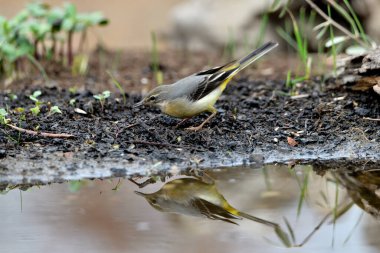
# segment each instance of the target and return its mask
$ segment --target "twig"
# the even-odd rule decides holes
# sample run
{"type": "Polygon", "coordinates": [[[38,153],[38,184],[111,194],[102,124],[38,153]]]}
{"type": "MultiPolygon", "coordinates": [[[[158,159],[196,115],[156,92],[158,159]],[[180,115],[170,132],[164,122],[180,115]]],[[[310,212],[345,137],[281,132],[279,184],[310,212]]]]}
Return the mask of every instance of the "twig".
{"type": "Polygon", "coordinates": [[[296,247],[301,247],[307,243],[311,238],[320,228],[327,220],[333,213],[331,210],[320,222],[312,231],[300,244],[296,245],[296,247]]]}
{"type": "Polygon", "coordinates": [[[128,129],[133,127],[137,125],[139,125],[139,123],[133,123],[135,124],[131,124],[125,127],[124,129],[128,129]]]}
{"type": "Polygon", "coordinates": [[[300,99],[307,98],[311,95],[307,94],[301,94],[299,95],[295,95],[290,97],[290,99],[295,100],[300,99]]]}
{"type": "Polygon", "coordinates": [[[174,144],[166,143],[154,142],[144,141],[137,140],[133,141],[127,141],[127,143],[134,144],[153,145],[151,146],[166,146],[180,148],[184,148],[183,146],[174,144]]]}
{"type": "MultiPolygon", "coordinates": [[[[365,48],[369,48],[367,47],[369,46],[362,41],[356,36],[354,35],[348,30],[344,27],[338,23],[336,22],[321,10],[313,1],[309,0],[304,0],[316,11],[328,22],[332,25],[334,26],[349,37],[354,40],[359,44],[365,48]]],[[[330,4],[332,3],[328,0],[328,1],[330,4]]]]}
{"type": "Polygon", "coordinates": [[[377,121],[380,122],[380,118],[373,118],[367,117],[363,117],[363,120],[377,121]]]}
{"type": "Polygon", "coordinates": [[[75,137],[74,135],[61,133],[61,134],[50,133],[33,131],[34,130],[29,130],[18,127],[11,124],[5,124],[9,127],[13,129],[22,133],[25,133],[37,136],[47,137],[52,138],[71,138],[75,137]]]}

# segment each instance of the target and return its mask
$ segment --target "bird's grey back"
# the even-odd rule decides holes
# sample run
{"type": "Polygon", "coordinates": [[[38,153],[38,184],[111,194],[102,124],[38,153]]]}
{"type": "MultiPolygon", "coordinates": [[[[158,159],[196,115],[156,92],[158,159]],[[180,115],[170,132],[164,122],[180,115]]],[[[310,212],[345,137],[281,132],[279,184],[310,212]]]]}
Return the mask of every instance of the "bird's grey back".
{"type": "Polygon", "coordinates": [[[179,80],[176,82],[170,85],[171,87],[171,93],[172,99],[181,97],[188,96],[198,89],[199,84],[206,80],[207,76],[208,75],[204,75],[200,76],[195,74],[191,75],[179,80]]]}

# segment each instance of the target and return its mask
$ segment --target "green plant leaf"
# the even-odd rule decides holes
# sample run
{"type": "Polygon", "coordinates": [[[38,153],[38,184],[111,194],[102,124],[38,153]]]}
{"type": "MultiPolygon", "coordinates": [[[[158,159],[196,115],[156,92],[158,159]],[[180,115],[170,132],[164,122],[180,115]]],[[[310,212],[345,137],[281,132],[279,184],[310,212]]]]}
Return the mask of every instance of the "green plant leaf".
{"type": "Polygon", "coordinates": [[[26,8],[30,14],[31,16],[40,18],[45,16],[47,13],[49,6],[46,4],[38,2],[34,2],[29,4],[28,4],[26,8]]]}
{"type": "Polygon", "coordinates": [[[105,18],[101,12],[93,12],[88,15],[88,20],[90,21],[91,25],[107,25],[109,21],[105,18]]]}
{"type": "Polygon", "coordinates": [[[105,92],[104,90],[102,94],[105,99],[109,97],[111,93],[110,91],[106,90],[105,92]]]}
{"type": "Polygon", "coordinates": [[[6,118],[7,114],[8,115],[7,111],[3,108],[0,108],[0,124],[7,124],[9,123],[9,119],[6,118]]]}
{"type": "Polygon", "coordinates": [[[64,9],[65,15],[66,17],[70,17],[72,18],[76,16],[77,15],[77,11],[75,5],[71,3],[65,3],[64,5],[64,9]]]}
{"type": "Polygon", "coordinates": [[[31,96],[33,96],[35,98],[39,97],[42,93],[40,90],[36,90],[36,92],[35,90],[31,96]]]}
{"type": "Polygon", "coordinates": [[[73,193],[77,192],[86,184],[85,181],[77,180],[73,181],[70,181],[68,187],[69,187],[69,191],[73,193]]]}
{"type": "Polygon", "coordinates": [[[64,20],[63,19],[62,26],[62,30],[66,31],[70,31],[74,29],[75,25],[75,19],[73,18],[68,18],[64,20]]]}
{"type": "Polygon", "coordinates": [[[50,114],[54,114],[57,113],[62,114],[62,112],[59,108],[58,106],[52,106],[50,109],[50,114]]]}
{"type": "Polygon", "coordinates": [[[38,115],[40,112],[40,108],[38,105],[34,107],[30,109],[30,110],[34,116],[38,116],[38,115]]]}
{"type": "Polygon", "coordinates": [[[18,98],[16,94],[10,93],[9,92],[8,96],[12,102],[13,101],[14,101],[18,98]]]}
{"type": "Polygon", "coordinates": [[[0,116],[4,117],[8,115],[7,111],[3,108],[0,108],[0,116]]]}

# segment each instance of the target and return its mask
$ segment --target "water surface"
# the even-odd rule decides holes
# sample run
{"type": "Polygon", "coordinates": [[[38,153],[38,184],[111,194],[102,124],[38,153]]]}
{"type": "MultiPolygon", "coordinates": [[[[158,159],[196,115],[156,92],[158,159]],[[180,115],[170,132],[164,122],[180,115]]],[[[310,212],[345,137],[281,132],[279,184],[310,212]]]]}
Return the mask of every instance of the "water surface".
{"type": "MultiPolygon", "coordinates": [[[[165,184],[156,177],[159,182],[148,185],[141,189],[127,179],[98,180],[55,184],[39,187],[35,186],[25,191],[14,189],[0,196],[0,228],[0,236],[1,252],[7,253],[22,252],[36,253],[45,252],[169,252],[250,252],[254,251],[267,252],[364,252],[378,252],[380,248],[378,237],[380,227],[377,218],[377,188],[378,182],[376,172],[366,173],[337,173],[327,172],[323,177],[315,174],[310,166],[300,166],[291,170],[283,166],[268,166],[264,169],[236,168],[213,170],[205,173],[214,180],[217,191],[234,207],[251,215],[279,224],[290,237],[291,232],[287,228],[283,217],[288,220],[295,235],[294,245],[299,243],[329,214],[329,218],[302,248],[286,248],[271,227],[246,219],[234,220],[238,225],[222,221],[180,214],[161,212],[152,207],[143,196],[133,193],[137,190],[146,193],[153,193],[165,184]],[[345,214],[340,214],[340,206],[348,206],[351,202],[355,203],[345,214]],[[336,222],[332,222],[334,214],[339,216],[336,222]]],[[[166,181],[175,180],[184,176],[177,176],[166,181]]],[[[179,212],[186,213],[181,207],[179,212]]],[[[144,179],[137,179],[141,183],[144,179]]]]}

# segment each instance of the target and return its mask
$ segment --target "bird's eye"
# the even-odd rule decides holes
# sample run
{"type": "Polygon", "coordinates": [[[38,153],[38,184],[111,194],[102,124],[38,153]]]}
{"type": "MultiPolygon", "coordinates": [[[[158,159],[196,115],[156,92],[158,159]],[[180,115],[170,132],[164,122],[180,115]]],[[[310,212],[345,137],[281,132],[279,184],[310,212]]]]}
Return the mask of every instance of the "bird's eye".
{"type": "Polygon", "coordinates": [[[157,202],[156,199],[152,199],[151,202],[154,206],[157,202]]]}
{"type": "Polygon", "coordinates": [[[150,98],[149,96],[149,101],[155,101],[156,100],[156,96],[151,96],[150,98]]]}

